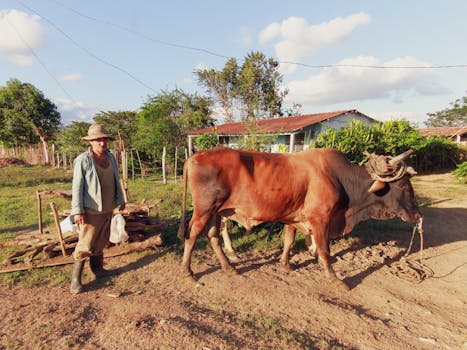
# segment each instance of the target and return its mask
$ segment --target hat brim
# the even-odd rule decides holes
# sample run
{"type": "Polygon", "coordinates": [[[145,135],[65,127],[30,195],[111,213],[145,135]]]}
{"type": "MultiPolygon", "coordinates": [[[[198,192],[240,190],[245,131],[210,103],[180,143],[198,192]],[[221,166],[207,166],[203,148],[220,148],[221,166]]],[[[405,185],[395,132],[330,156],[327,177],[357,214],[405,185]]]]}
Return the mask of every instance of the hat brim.
{"type": "Polygon", "coordinates": [[[94,136],[85,136],[80,139],[83,141],[90,141],[102,138],[105,138],[109,140],[114,140],[114,138],[112,136],[108,135],[98,135],[94,136]]]}

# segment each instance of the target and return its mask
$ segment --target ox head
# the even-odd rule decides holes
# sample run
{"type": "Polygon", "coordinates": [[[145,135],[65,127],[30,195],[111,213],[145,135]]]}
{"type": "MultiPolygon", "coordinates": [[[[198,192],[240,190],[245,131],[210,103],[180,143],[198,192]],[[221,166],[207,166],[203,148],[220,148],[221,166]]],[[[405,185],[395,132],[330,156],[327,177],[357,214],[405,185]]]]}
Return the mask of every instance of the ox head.
{"type": "Polygon", "coordinates": [[[406,165],[405,160],[413,153],[412,149],[394,157],[391,157],[365,153],[370,158],[365,165],[367,171],[373,180],[368,192],[373,193],[381,198],[382,204],[382,209],[377,215],[379,219],[384,219],[397,216],[410,223],[417,223],[421,217],[421,213],[415,200],[414,193],[410,180],[410,176],[416,174],[414,169],[406,165]]]}

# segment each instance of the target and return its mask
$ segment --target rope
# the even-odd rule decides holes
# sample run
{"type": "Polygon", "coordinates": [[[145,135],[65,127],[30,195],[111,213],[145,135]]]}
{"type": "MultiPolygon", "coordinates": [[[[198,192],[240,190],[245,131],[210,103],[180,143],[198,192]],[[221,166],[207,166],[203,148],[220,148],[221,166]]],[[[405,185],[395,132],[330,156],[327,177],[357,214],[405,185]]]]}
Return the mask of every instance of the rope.
{"type": "Polygon", "coordinates": [[[384,156],[384,165],[380,167],[378,160],[378,156],[373,154],[369,154],[370,158],[366,164],[365,164],[367,171],[373,180],[377,180],[383,182],[391,182],[396,181],[403,177],[407,170],[407,166],[405,162],[400,162],[397,170],[392,168],[387,162],[386,158],[384,156]],[[385,167],[384,171],[381,167],[385,167]]]}
{"type": "Polygon", "coordinates": [[[426,265],[422,263],[423,257],[423,239],[422,218],[420,218],[419,222],[415,225],[413,231],[411,239],[408,247],[406,252],[400,261],[394,263],[390,265],[390,272],[394,275],[400,278],[407,280],[411,282],[416,281],[414,282],[420,283],[426,279],[430,278],[434,276],[433,270],[426,265]],[[420,236],[420,244],[419,259],[406,259],[411,250],[415,233],[418,229],[420,236]]]}

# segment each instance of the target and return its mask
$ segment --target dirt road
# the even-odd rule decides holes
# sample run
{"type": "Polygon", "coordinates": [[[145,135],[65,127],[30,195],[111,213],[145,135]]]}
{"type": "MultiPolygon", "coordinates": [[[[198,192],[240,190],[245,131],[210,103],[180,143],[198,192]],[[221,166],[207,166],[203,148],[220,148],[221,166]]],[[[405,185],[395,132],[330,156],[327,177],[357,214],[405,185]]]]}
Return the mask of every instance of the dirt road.
{"type": "MultiPolygon", "coordinates": [[[[280,250],[242,253],[240,263],[236,264],[239,275],[225,275],[210,252],[195,252],[193,268],[199,278],[197,285],[179,277],[179,255],[165,247],[107,260],[107,267],[118,269],[118,276],[101,281],[93,281],[87,266],[85,270],[86,293],[72,297],[68,292],[68,280],[50,286],[4,287],[0,288],[0,349],[207,349],[467,349],[467,202],[437,197],[434,190],[430,206],[422,208],[425,219],[425,247],[423,264],[435,274],[418,284],[410,275],[409,280],[396,276],[396,267],[409,243],[412,228],[397,224],[392,232],[382,233],[377,239],[365,240],[356,238],[340,241],[331,247],[336,272],[352,289],[348,292],[333,290],[328,284],[321,267],[306,252],[297,251],[291,261],[297,269],[287,274],[277,266],[280,250]]],[[[418,243],[409,258],[418,258],[418,243]]],[[[429,186],[422,181],[414,187],[429,186]]]]}

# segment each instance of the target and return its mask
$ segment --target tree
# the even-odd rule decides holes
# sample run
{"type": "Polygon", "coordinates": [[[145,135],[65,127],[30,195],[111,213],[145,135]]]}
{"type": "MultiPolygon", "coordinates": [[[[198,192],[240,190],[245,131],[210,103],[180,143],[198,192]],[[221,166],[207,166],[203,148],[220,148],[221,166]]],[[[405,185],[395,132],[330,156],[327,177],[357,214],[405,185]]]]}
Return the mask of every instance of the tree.
{"type": "Polygon", "coordinates": [[[450,103],[451,107],[434,113],[428,113],[429,119],[424,123],[429,127],[444,127],[467,126],[467,96],[462,97],[464,98],[458,99],[454,103],[450,103]]]}
{"type": "Polygon", "coordinates": [[[7,82],[6,87],[0,87],[0,141],[7,146],[20,146],[42,142],[46,164],[49,163],[48,145],[47,142],[55,137],[61,123],[61,117],[55,105],[30,83],[23,83],[16,79],[11,79],[7,82]]]}
{"type": "Polygon", "coordinates": [[[271,118],[283,115],[282,108],[283,100],[288,91],[281,91],[280,86],[282,80],[282,76],[278,71],[279,63],[271,58],[267,59],[264,54],[257,52],[251,52],[246,56],[241,67],[234,58],[229,59],[222,70],[218,71],[211,69],[200,69],[195,72],[199,84],[205,87],[216,103],[222,110],[228,122],[235,121],[234,113],[239,113],[241,121],[249,122],[267,118],[271,118]]]}
{"type": "Polygon", "coordinates": [[[77,154],[85,150],[89,145],[89,143],[84,142],[80,139],[86,135],[91,124],[87,122],[77,122],[73,121],[71,124],[63,128],[57,138],[57,144],[60,150],[67,153],[72,153],[77,154]]]}
{"type": "Polygon", "coordinates": [[[105,112],[101,111],[92,118],[97,123],[102,124],[106,130],[114,136],[117,141],[120,135],[120,137],[123,142],[125,148],[131,147],[131,141],[132,135],[136,132],[137,128],[137,112],[133,111],[107,111],[105,112]]]}
{"type": "Polygon", "coordinates": [[[213,120],[211,116],[210,105],[210,100],[196,95],[189,94],[177,89],[171,92],[162,91],[159,95],[149,98],[137,115],[137,129],[134,135],[132,135],[132,145],[148,156],[149,160],[156,160],[162,152],[163,147],[166,147],[169,155],[173,154],[174,148],[185,144],[185,137],[184,132],[194,128],[201,128],[213,126],[213,120]]]}

